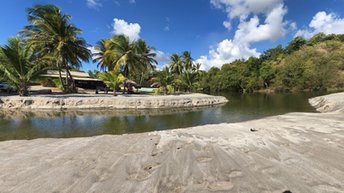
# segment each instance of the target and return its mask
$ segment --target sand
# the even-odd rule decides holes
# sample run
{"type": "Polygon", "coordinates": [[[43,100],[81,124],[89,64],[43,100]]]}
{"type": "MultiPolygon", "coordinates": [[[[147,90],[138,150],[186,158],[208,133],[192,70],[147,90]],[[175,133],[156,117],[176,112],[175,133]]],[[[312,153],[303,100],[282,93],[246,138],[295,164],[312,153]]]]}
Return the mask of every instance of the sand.
{"type": "Polygon", "coordinates": [[[308,193],[341,193],[344,189],[344,113],[339,110],[344,98],[344,93],[340,93],[335,97],[331,95],[314,100],[310,100],[312,105],[318,104],[318,108],[331,104],[338,107],[326,113],[293,113],[240,123],[209,125],[190,128],[156,132],[115,136],[106,135],[93,137],[64,139],[45,139],[8,141],[0,142],[0,192],[36,193],[59,192],[154,192],[239,192],[308,193]],[[327,101],[320,104],[315,101],[327,101]]]}
{"type": "Polygon", "coordinates": [[[142,95],[120,95],[116,96],[108,95],[84,94],[72,94],[50,95],[40,95],[24,97],[14,96],[6,96],[0,97],[0,109],[15,110],[19,109],[30,110],[61,109],[134,109],[153,109],[176,108],[185,108],[218,105],[227,103],[228,101],[225,97],[194,93],[195,94],[172,95],[161,95],[157,96],[140,94],[142,95]]]}

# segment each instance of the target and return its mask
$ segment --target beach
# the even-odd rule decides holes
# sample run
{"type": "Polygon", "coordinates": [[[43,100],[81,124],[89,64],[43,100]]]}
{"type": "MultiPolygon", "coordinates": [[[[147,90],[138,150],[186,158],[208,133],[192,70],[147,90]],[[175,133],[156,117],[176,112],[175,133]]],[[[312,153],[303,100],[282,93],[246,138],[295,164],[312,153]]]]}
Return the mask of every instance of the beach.
{"type": "Polygon", "coordinates": [[[255,120],[237,123],[209,125],[188,128],[136,134],[128,134],[116,136],[109,135],[81,138],[57,139],[16,140],[0,142],[0,192],[5,193],[16,192],[20,193],[27,192],[43,193],[50,192],[171,192],[264,192],[281,193],[286,192],[299,193],[339,193],[344,190],[344,93],[338,93],[310,99],[310,103],[321,113],[292,113],[255,120]]]}

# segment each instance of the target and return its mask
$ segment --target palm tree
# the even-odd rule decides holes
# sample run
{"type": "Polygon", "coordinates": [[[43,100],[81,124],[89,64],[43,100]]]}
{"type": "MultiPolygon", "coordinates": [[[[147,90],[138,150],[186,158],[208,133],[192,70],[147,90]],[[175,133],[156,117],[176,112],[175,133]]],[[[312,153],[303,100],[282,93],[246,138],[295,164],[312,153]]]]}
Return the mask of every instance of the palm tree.
{"type": "Polygon", "coordinates": [[[170,57],[171,62],[170,65],[172,72],[176,73],[178,75],[182,74],[184,68],[183,65],[182,57],[177,54],[172,54],[170,57]]]}
{"type": "Polygon", "coordinates": [[[132,78],[136,75],[140,75],[142,77],[143,73],[152,71],[155,67],[156,61],[154,58],[156,55],[153,48],[148,46],[144,40],[139,40],[132,42],[130,42],[128,37],[124,35],[117,35],[108,40],[102,40],[98,42],[95,48],[97,52],[93,54],[94,58],[94,62],[98,61],[98,65],[103,69],[108,68],[108,70],[113,70],[116,72],[122,72],[125,77],[132,78]]]}
{"type": "Polygon", "coordinates": [[[199,85],[198,79],[199,81],[199,75],[197,71],[191,70],[186,70],[178,79],[178,80],[185,90],[185,91],[189,92],[192,91],[199,86],[198,83],[199,85]]]}
{"type": "Polygon", "coordinates": [[[144,40],[140,39],[134,43],[135,52],[139,55],[139,61],[137,65],[138,67],[139,65],[141,69],[140,80],[140,84],[142,84],[142,80],[145,73],[149,73],[153,71],[155,69],[155,65],[153,64],[157,64],[157,61],[154,59],[156,55],[153,48],[147,45],[147,44],[144,40]]]}
{"type": "Polygon", "coordinates": [[[66,82],[62,85],[65,89],[70,86],[69,79],[72,79],[72,89],[75,90],[75,85],[72,77],[69,71],[69,68],[80,68],[82,61],[87,62],[91,56],[90,52],[87,48],[87,43],[83,38],[77,37],[82,31],[69,22],[71,16],[64,14],[62,14],[60,9],[53,5],[37,5],[27,10],[28,14],[28,18],[30,25],[26,26],[22,32],[27,39],[28,42],[43,54],[52,56],[56,58],[56,66],[59,72],[60,81],[63,83],[61,73],[63,68],[66,72],[66,82]]]}
{"type": "Polygon", "coordinates": [[[134,43],[135,52],[139,57],[139,66],[142,66],[143,69],[148,72],[153,70],[155,69],[155,65],[153,64],[157,64],[157,61],[153,58],[155,58],[156,54],[154,51],[154,48],[147,45],[147,44],[144,40],[140,39],[135,42],[134,43]]]}
{"type": "Polygon", "coordinates": [[[169,85],[170,87],[173,83],[174,77],[172,72],[171,74],[171,69],[168,67],[166,67],[161,70],[162,71],[156,71],[157,75],[150,80],[153,82],[157,82],[160,89],[161,88],[163,90],[164,94],[167,94],[167,89],[169,85]]]}
{"type": "Polygon", "coordinates": [[[113,36],[111,40],[113,45],[112,46],[113,58],[112,65],[114,66],[114,70],[117,71],[121,71],[125,77],[129,77],[130,73],[128,72],[134,73],[138,71],[138,69],[136,65],[139,60],[139,59],[138,55],[136,55],[133,44],[131,43],[130,42],[128,37],[124,35],[115,35],[117,36],[113,36]]]}
{"type": "Polygon", "coordinates": [[[117,96],[116,91],[117,87],[127,79],[120,73],[118,75],[113,71],[110,72],[105,72],[99,73],[98,77],[102,80],[103,80],[107,87],[111,88],[113,90],[114,94],[114,96],[117,96]]]}
{"type": "Polygon", "coordinates": [[[44,57],[40,58],[38,53],[36,52],[22,41],[18,38],[10,38],[8,41],[8,45],[2,46],[0,48],[0,72],[2,72],[5,78],[8,82],[16,87],[20,96],[28,96],[28,88],[30,81],[36,78],[45,70],[48,63],[47,61],[51,59],[51,58],[44,57]]]}
{"type": "Polygon", "coordinates": [[[193,66],[193,58],[191,57],[191,53],[188,51],[184,51],[182,55],[182,59],[184,64],[185,70],[190,70],[193,66]]]}
{"type": "Polygon", "coordinates": [[[99,68],[103,71],[107,70],[106,69],[110,71],[114,68],[113,63],[115,59],[114,45],[112,41],[108,39],[104,39],[100,41],[99,41],[95,47],[96,52],[92,54],[93,58],[93,62],[98,62],[98,63],[97,67],[101,67],[99,68]]]}

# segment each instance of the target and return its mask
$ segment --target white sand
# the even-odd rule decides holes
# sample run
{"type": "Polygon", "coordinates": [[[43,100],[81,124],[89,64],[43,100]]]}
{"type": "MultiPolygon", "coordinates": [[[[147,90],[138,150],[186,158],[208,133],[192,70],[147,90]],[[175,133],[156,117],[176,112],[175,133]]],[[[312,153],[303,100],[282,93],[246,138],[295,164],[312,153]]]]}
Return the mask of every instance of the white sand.
{"type": "MultiPolygon", "coordinates": [[[[84,138],[60,139],[43,139],[0,142],[0,192],[36,193],[59,192],[163,192],[244,192],[266,192],[281,193],[287,191],[294,193],[339,193],[344,191],[344,113],[335,110],[335,112],[323,113],[294,113],[241,123],[210,125],[184,129],[138,134],[115,136],[108,135],[84,138]],[[258,130],[252,133],[250,129],[258,130]]],[[[340,93],[333,102],[339,105],[344,98],[344,93],[340,93]]],[[[333,97],[324,97],[324,101],[332,101],[333,97]]]]}
{"type": "Polygon", "coordinates": [[[116,96],[106,95],[84,94],[53,95],[42,95],[25,97],[13,96],[8,96],[0,97],[0,109],[31,109],[35,110],[42,109],[96,109],[94,108],[103,109],[149,109],[174,108],[197,107],[217,105],[227,103],[228,101],[225,97],[202,94],[194,93],[196,94],[172,95],[161,96],[143,95],[122,95],[116,96]]]}

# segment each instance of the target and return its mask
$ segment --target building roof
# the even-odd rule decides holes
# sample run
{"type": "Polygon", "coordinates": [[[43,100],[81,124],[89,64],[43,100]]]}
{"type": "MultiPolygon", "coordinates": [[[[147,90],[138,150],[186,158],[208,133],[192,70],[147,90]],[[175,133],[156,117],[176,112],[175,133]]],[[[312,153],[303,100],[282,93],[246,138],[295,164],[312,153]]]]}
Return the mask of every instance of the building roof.
{"type": "MultiPolygon", "coordinates": [[[[71,74],[74,80],[78,80],[91,81],[101,81],[101,80],[93,78],[90,77],[88,73],[75,71],[70,71],[71,74]]],[[[56,70],[48,70],[46,74],[43,74],[40,76],[44,77],[59,78],[59,72],[56,70]]],[[[63,71],[61,73],[62,78],[64,78],[66,77],[66,73],[67,72],[63,71]]]]}

